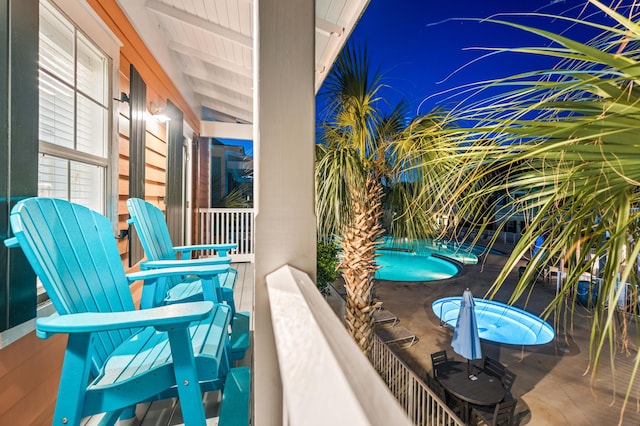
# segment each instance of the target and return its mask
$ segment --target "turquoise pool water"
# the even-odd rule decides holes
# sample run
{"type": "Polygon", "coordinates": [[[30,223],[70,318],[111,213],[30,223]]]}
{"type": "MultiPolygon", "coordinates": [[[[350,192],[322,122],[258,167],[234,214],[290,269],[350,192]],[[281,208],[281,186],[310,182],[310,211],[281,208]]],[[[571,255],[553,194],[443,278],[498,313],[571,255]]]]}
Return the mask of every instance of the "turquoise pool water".
{"type": "Polygon", "coordinates": [[[469,249],[461,245],[435,240],[417,240],[395,239],[391,237],[385,237],[380,248],[375,252],[379,255],[376,259],[378,264],[381,268],[377,271],[375,278],[384,280],[397,281],[430,281],[446,279],[455,276],[460,270],[459,266],[445,258],[451,259],[463,264],[474,264],[478,263],[478,257],[469,249]]]}
{"type": "Polygon", "coordinates": [[[382,267],[376,273],[375,278],[384,280],[397,281],[429,281],[440,280],[450,278],[459,272],[458,266],[446,260],[432,256],[424,256],[409,252],[395,251],[381,249],[376,252],[381,255],[376,258],[377,263],[382,267]]]}
{"type": "Polygon", "coordinates": [[[463,264],[475,264],[479,261],[477,255],[481,253],[485,249],[482,247],[471,247],[467,244],[440,240],[416,240],[398,239],[391,237],[385,237],[383,240],[383,248],[404,251],[422,256],[428,256],[435,254],[450,258],[463,264]]]}
{"type": "MultiPolygon", "coordinates": [[[[480,338],[501,343],[517,345],[536,345],[548,343],[554,338],[555,333],[552,327],[540,318],[525,311],[499,302],[474,298],[476,319],[478,326],[480,338]]],[[[431,308],[441,322],[452,327],[456,326],[461,297],[448,297],[434,301],[431,308]]]]}

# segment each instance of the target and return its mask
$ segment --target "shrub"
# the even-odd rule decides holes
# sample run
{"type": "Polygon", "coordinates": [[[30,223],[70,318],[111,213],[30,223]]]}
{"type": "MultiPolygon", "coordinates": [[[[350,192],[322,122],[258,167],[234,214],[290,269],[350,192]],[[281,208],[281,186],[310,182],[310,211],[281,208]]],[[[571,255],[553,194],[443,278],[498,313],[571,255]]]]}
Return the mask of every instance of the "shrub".
{"type": "Polygon", "coordinates": [[[317,277],[316,284],[321,294],[325,297],[329,295],[329,289],[328,285],[337,279],[338,253],[337,247],[332,243],[317,242],[317,277]]]}

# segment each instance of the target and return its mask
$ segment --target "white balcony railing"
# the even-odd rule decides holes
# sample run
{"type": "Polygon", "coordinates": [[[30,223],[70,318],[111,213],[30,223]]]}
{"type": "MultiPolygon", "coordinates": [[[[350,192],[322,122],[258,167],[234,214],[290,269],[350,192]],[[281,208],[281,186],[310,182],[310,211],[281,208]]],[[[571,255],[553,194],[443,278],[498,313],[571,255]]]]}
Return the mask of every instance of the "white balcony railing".
{"type": "Polygon", "coordinates": [[[417,425],[460,426],[465,425],[426,385],[378,337],[374,335],[374,345],[368,360],[348,334],[344,326],[320,294],[307,274],[289,266],[284,266],[266,277],[278,362],[280,368],[284,403],[288,424],[373,425],[417,425]]]}
{"type": "MultiPolygon", "coordinates": [[[[237,250],[231,252],[232,262],[245,262],[254,260],[254,232],[255,226],[254,213],[254,209],[244,209],[208,208],[198,210],[199,220],[199,242],[202,244],[223,244],[234,243],[238,245],[237,250]]],[[[213,253],[204,252],[205,255],[212,255],[213,253]]]]}
{"type": "Polygon", "coordinates": [[[410,425],[410,421],[381,378],[347,332],[343,325],[323,298],[307,274],[290,266],[283,266],[266,277],[267,288],[281,378],[286,424],[297,425],[410,425]]]}
{"type": "Polygon", "coordinates": [[[434,394],[432,390],[421,380],[415,374],[383,341],[374,334],[374,345],[369,357],[371,362],[407,414],[414,425],[427,426],[434,425],[463,426],[464,422],[434,394]]]}

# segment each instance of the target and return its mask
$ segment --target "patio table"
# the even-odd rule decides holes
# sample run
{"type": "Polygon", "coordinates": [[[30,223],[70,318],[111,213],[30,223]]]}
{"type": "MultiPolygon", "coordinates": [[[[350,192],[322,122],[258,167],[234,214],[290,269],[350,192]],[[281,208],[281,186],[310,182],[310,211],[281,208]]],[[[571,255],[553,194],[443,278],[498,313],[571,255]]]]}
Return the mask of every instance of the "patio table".
{"type": "Polygon", "coordinates": [[[494,405],[503,400],[506,392],[499,378],[489,375],[481,369],[472,365],[471,372],[476,379],[474,380],[469,379],[467,367],[467,363],[458,361],[447,361],[437,367],[437,378],[448,392],[462,401],[465,407],[464,413],[466,418],[462,420],[468,421],[469,404],[488,406],[494,405]]]}

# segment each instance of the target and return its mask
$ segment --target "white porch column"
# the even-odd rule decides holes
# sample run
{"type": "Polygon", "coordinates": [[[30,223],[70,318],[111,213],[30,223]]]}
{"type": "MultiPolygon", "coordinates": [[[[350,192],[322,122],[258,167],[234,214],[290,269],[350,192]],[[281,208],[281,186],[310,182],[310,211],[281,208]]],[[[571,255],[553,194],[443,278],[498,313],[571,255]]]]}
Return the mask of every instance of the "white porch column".
{"type": "Polygon", "coordinates": [[[283,425],[282,391],[266,285],[266,275],[287,264],[306,272],[314,279],[316,274],[316,239],[314,208],[314,171],[315,93],[314,84],[315,4],[313,0],[261,0],[254,3],[254,107],[255,201],[256,217],[254,351],[254,407],[255,426],[283,425]]]}

